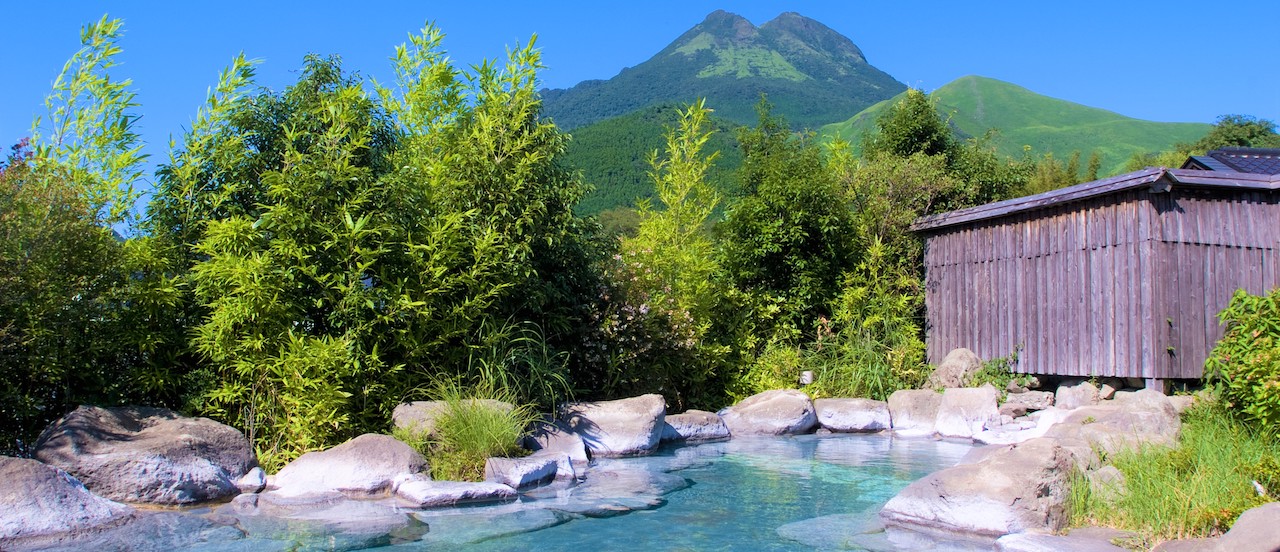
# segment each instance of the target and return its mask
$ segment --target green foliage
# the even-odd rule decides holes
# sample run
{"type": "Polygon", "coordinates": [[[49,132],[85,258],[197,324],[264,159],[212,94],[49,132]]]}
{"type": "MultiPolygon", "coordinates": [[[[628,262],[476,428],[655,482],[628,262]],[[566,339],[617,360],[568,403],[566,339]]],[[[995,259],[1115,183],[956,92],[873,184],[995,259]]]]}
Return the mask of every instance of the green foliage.
{"type": "Polygon", "coordinates": [[[878,132],[868,136],[863,145],[863,152],[871,158],[879,154],[887,154],[899,157],[908,157],[915,154],[934,155],[949,154],[955,146],[955,140],[946,120],[940,117],[935,101],[919,89],[907,89],[904,98],[893,103],[876,121],[878,132]]]}
{"type": "Polygon", "coordinates": [[[731,284],[745,293],[775,300],[782,305],[781,330],[794,334],[814,326],[820,316],[829,315],[828,304],[838,293],[841,274],[853,266],[856,258],[850,212],[822,150],[809,134],[792,135],[782,119],[771,116],[769,103],[761,99],[759,127],[739,134],[744,156],[742,179],[743,196],[728,212],[721,232],[720,261],[731,284]]]}
{"type": "Polygon", "coordinates": [[[569,340],[591,289],[589,229],[570,211],[583,187],[559,165],[566,138],[540,119],[535,75],[540,59],[532,44],[511,51],[506,66],[486,61],[467,74],[454,69],[440,48],[442,34],[430,26],[397,51],[395,88],[375,85],[376,98],[367,94],[360,79],[343,73],[336,59],[308,58],[298,82],[283,92],[246,93],[253,65],[237,57],[161,178],[151,212],[158,245],[176,260],[175,284],[192,290],[187,308],[197,319],[192,345],[209,367],[211,386],[194,407],[240,427],[252,436],[265,465],[273,466],[358,433],[382,429],[393,405],[432,382],[476,369],[512,373],[511,391],[534,401],[553,402],[564,380],[563,357],[547,344],[569,340]]]}
{"type": "Polygon", "coordinates": [[[1227,307],[1218,316],[1221,323],[1226,326],[1224,334],[1206,360],[1205,371],[1207,378],[1217,384],[1228,407],[1236,409],[1261,427],[1274,431],[1280,424],[1280,288],[1263,295],[1251,295],[1242,290],[1236,291],[1227,307]]]}
{"type": "Polygon", "coordinates": [[[23,455],[29,453],[40,431],[49,423],[80,404],[117,400],[130,359],[122,342],[122,293],[127,272],[122,260],[121,247],[110,230],[99,226],[96,214],[64,175],[49,168],[35,170],[23,160],[8,164],[0,174],[0,421],[0,452],[23,455]]]}
{"type": "Polygon", "coordinates": [[[1204,136],[1193,142],[1180,141],[1167,150],[1152,150],[1135,153],[1128,161],[1125,168],[1130,171],[1152,166],[1169,167],[1179,167],[1192,155],[1203,155],[1209,151],[1220,148],[1235,147],[1274,148],[1280,147],[1280,134],[1275,133],[1275,122],[1246,115],[1222,115],[1204,136]]]}
{"type": "Polygon", "coordinates": [[[456,381],[449,380],[437,384],[431,394],[433,400],[443,401],[446,405],[445,411],[436,418],[433,432],[429,435],[401,429],[394,430],[393,435],[416,449],[429,460],[432,479],[452,481],[485,481],[485,461],[491,457],[510,457],[525,454],[519,443],[537,417],[536,412],[530,407],[521,405],[508,409],[498,405],[494,401],[515,405],[517,398],[515,394],[492,382],[482,380],[474,387],[466,387],[456,381]]]}
{"type": "Polygon", "coordinates": [[[1011,383],[1024,387],[1030,380],[1032,376],[1015,374],[1014,370],[1018,361],[1018,352],[1016,348],[1009,356],[993,358],[983,362],[980,370],[973,374],[968,385],[970,387],[981,387],[989,384],[1000,392],[1002,399],[1007,395],[1007,387],[1011,383]]]}
{"type": "Polygon", "coordinates": [[[142,175],[141,165],[145,158],[138,136],[132,129],[138,118],[128,112],[137,106],[134,93],[130,90],[131,80],[113,80],[108,71],[117,65],[116,56],[122,51],[116,43],[123,34],[122,21],[104,16],[98,22],[86,25],[81,32],[82,48],[68,60],[53,86],[53,92],[44,102],[49,111],[47,135],[41,132],[42,120],[38,117],[33,125],[33,140],[36,149],[35,162],[37,169],[50,164],[65,172],[63,177],[74,185],[92,213],[107,225],[125,221],[138,195],[132,186],[142,175]]]}
{"type": "Polygon", "coordinates": [[[1025,187],[1017,192],[1020,195],[1031,195],[1046,192],[1097,179],[1098,164],[1100,159],[1096,150],[1090,156],[1088,172],[1081,176],[1079,168],[1080,151],[1072,152],[1066,166],[1049,152],[1036,162],[1034,171],[1026,183],[1025,187]]]}
{"type": "MultiPolygon", "coordinates": [[[[655,199],[655,191],[650,174],[649,155],[652,151],[666,148],[664,129],[678,125],[681,110],[677,104],[665,104],[650,107],[574,129],[572,142],[568,144],[564,158],[565,165],[582,171],[583,180],[593,188],[576,207],[577,212],[584,215],[600,214],[603,225],[605,212],[626,207],[638,207],[641,201],[655,199]]],[[[705,177],[710,186],[725,196],[737,195],[736,172],[743,162],[735,140],[735,132],[739,125],[712,114],[707,124],[712,133],[706,145],[708,151],[719,152],[716,163],[710,166],[705,177]]]]}
{"type": "Polygon", "coordinates": [[[680,113],[679,126],[667,131],[665,151],[650,155],[651,173],[660,207],[642,202],[637,235],[622,240],[621,249],[610,272],[621,303],[614,302],[601,322],[602,340],[630,337],[634,329],[647,343],[614,343],[608,364],[611,388],[624,387],[633,392],[662,392],[677,409],[693,403],[703,406],[722,396],[709,388],[724,349],[709,340],[714,310],[723,292],[712,241],[703,229],[720,201],[720,195],[707,182],[707,175],[718,154],[703,154],[703,149],[710,140],[709,112],[700,101],[680,113]],[[663,358],[654,359],[640,350],[656,346],[663,358]]]}
{"type": "Polygon", "coordinates": [[[1243,511],[1271,500],[1255,492],[1253,481],[1268,480],[1267,461],[1280,455],[1280,443],[1271,435],[1239,422],[1223,404],[1211,403],[1195,407],[1184,414],[1180,442],[1176,449],[1152,447],[1113,456],[1112,463],[1126,476],[1123,492],[1092,492],[1086,478],[1073,479],[1069,505],[1072,525],[1104,525],[1134,531],[1141,535],[1143,549],[1165,539],[1214,536],[1226,531],[1243,511]]]}

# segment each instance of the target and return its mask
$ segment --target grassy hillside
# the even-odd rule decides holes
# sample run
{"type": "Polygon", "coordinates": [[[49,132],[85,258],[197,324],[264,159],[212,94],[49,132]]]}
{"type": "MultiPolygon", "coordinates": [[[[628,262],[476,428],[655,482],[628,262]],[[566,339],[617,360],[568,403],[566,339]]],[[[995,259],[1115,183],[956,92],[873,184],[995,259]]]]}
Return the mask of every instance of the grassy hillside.
{"type": "MultiPolygon", "coordinates": [[[[998,129],[995,145],[1001,154],[1018,157],[1024,154],[1025,146],[1030,146],[1030,154],[1037,157],[1049,152],[1064,160],[1074,151],[1081,151],[1086,158],[1095,149],[1101,156],[1104,176],[1121,172],[1126,161],[1135,153],[1166,150],[1177,142],[1193,142],[1209,131],[1212,125],[1199,123],[1161,123],[1130,118],[1111,112],[1041,95],[1007,82],[967,75],[932,92],[940,111],[949,116],[954,128],[964,135],[979,136],[991,129],[998,129]]],[[[821,127],[821,135],[839,136],[858,144],[862,135],[875,129],[875,121],[898,97],[875,104],[846,121],[821,127]]]]}
{"type": "MultiPolygon", "coordinates": [[[[654,193],[654,185],[648,175],[650,152],[665,149],[664,132],[677,124],[679,108],[673,104],[644,108],[630,114],[598,122],[572,131],[572,139],[564,159],[568,165],[582,171],[585,181],[595,188],[577,207],[579,214],[592,215],[621,206],[636,207],[640,198],[651,198],[654,193]]],[[[735,193],[734,171],[741,166],[742,158],[735,136],[737,124],[713,116],[714,131],[704,151],[707,155],[717,150],[722,153],[707,177],[714,187],[727,194],[735,193]]]]}

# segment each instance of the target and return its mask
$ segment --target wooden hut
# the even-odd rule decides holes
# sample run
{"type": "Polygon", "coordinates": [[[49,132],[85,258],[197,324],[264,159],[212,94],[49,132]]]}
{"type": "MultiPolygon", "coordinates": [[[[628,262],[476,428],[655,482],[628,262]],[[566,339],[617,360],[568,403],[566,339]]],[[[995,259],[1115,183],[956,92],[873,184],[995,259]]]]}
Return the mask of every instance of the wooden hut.
{"type": "Polygon", "coordinates": [[[1018,349],[1017,372],[1065,376],[1143,378],[1148,387],[1163,388],[1165,379],[1201,378],[1206,357],[1223,331],[1216,316],[1238,287],[1257,294],[1280,285],[1280,176],[1204,170],[1153,168],[1044,193],[921,218],[911,227],[925,239],[928,360],[937,364],[951,348],[968,347],[985,359],[1007,355],[1018,349]]]}

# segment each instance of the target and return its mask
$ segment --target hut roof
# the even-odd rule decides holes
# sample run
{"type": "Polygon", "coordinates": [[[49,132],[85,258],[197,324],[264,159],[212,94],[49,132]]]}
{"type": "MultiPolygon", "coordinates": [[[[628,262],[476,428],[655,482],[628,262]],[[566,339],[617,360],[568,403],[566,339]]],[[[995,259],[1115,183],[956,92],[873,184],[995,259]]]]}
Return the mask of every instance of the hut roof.
{"type": "Polygon", "coordinates": [[[951,226],[1013,215],[1019,213],[1047,208],[1109,194],[1149,186],[1154,192],[1166,192],[1175,187],[1213,188],[1243,190],[1280,190],[1280,174],[1265,174],[1188,169],[1171,169],[1150,167],[1142,170],[1113,177],[1084,183],[1039,194],[1018,198],[922,217],[913,222],[910,229],[917,232],[932,233],[951,226]]]}
{"type": "Polygon", "coordinates": [[[1280,149],[1268,148],[1257,148],[1229,147],[1214,150],[1200,156],[1192,156],[1183,164],[1182,169],[1197,169],[1274,175],[1280,173],[1280,149]]]}

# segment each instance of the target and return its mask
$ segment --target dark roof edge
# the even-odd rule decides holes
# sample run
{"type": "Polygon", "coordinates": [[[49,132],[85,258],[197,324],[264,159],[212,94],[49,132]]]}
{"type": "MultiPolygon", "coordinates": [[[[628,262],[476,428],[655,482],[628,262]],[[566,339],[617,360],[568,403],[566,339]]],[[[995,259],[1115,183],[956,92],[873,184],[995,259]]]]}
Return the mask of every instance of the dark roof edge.
{"type": "Polygon", "coordinates": [[[1280,189],[1280,175],[1272,175],[1187,169],[1168,169],[1156,167],[1149,167],[1142,170],[1105,179],[1080,184],[1035,195],[1018,198],[922,217],[913,222],[910,227],[910,231],[921,232],[934,231],[947,227],[965,223],[1001,217],[1082,200],[1110,193],[1120,192],[1151,185],[1163,180],[1166,184],[1182,186],[1272,190],[1280,189]]]}

